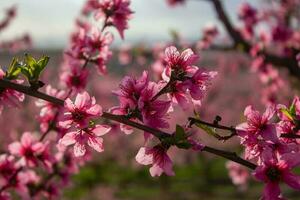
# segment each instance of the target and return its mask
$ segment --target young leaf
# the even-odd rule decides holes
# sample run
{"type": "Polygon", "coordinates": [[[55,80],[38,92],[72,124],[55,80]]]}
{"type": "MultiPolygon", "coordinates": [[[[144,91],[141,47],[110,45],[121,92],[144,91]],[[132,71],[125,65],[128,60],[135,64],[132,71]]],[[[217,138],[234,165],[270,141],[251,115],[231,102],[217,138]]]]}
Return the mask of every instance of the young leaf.
{"type": "Polygon", "coordinates": [[[188,141],[182,141],[184,142],[180,142],[176,144],[177,147],[183,149],[188,149],[192,147],[192,143],[191,145],[188,141]]]}
{"type": "Polygon", "coordinates": [[[175,139],[176,141],[180,141],[186,139],[186,134],[184,128],[179,125],[176,125],[175,139]]]}
{"type": "Polygon", "coordinates": [[[20,73],[21,71],[20,64],[19,64],[17,59],[15,58],[14,57],[9,67],[7,72],[6,73],[6,78],[10,80],[16,79],[20,73]]]}
{"type": "Polygon", "coordinates": [[[293,116],[291,115],[289,110],[284,108],[280,109],[280,110],[285,116],[291,120],[293,120],[293,116]]]}

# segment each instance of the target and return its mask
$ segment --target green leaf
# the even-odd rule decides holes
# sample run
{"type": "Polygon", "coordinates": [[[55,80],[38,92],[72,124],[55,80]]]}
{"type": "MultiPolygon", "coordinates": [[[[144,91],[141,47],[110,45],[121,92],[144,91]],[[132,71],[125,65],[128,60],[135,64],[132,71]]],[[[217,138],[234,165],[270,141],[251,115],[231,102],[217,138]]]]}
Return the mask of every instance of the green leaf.
{"type": "Polygon", "coordinates": [[[11,80],[16,79],[20,73],[21,71],[20,65],[17,59],[15,58],[14,57],[9,67],[7,72],[6,73],[6,78],[10,79],[11,80]]]}
{"type": "Polygon", "coordinates": [[[176,141],[180,141],[186,139],[186,134],[184,128],[179,125],[176,125],[175,139],[176,141]]]}
{"type": "Polygon", "coordinates": [[[31,68],[35,68],[36,62],[36,60],[30,55],[26,53],[25,55],[25,59],[26,65],[27,65],[31,68]]]}
{"type": "Polygon", "coordinates": [[[296,116],[296,107],[294,103],[295,102],[293,102],[289,109],[289,112],[293,117],[296,116]]]}
{"type": "Polygon", "coordinates": [[[285,116],[291,120],[293,120],[293,116],[291,115],[289,110],[284,108],[281,108],[280,110],[285,116]]]}
{"type": "Polygon", "coordinates": [[[47,65],[49,61],[50,58],[48,56],[44,56],[38,61],[37,65],[38,65],[37,73],[38,77],[40,74],[44,69],[47,65]]]}
{"type": "Polygon", "coordinates": [[[217,135],[215,131],[215,129],[203,124],[197,123],[196,122],[196,126],[200,128],[210,135],[215,136],[217,135]]]}
{"type": "Polygon", "coordinates": [[[37,62],[31,55],[25,54],[24,64],[21,68],[21,71],[27,79],[30,84],[32,88],[37,89],[43,86],[45,84],[40,84],[42,83],[39,79],[42,71],[44,70],[47,65],[49,61],[49,57],[47,56],[45,56],[41,57],[37,62]]]}
{"type": "Polygon", "coordinates": [[[183,149],[188,149],[192,147],[192,143],[191,145],[188,141],[183,141],[185,142],[180,142],[176,144],[177,147],[183,149]]]}

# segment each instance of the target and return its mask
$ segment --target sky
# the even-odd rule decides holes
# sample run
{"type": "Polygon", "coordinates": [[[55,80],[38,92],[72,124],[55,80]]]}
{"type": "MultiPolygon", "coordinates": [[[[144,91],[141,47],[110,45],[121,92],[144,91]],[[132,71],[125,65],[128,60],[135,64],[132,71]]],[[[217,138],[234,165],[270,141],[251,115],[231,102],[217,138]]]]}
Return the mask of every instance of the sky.
{"type": "MultiPolygon", "coordinates": [[[[183,37],[191,40],[199,38],[201,33],[200,30],[208,23],[218,23],[213,8],[210,3],[202,0],[187,0],[186,5],[171,8],[167,5],[165,0],[132,0],[132,9],[135,13],[129,23],[130,29],[125,32],[125,41],[120,41],[119,35],[115,34],[116,39],[115,43],[128,43],[145,42],[147,43],[170,40],[170,30],[180,30],[180,33],[183,37]]],[[[74,20],[78,14],[85,0],[1,0],[0,5],[0,11],[12,5],[18,5],[18,16],[6,31],[0,34],[0,40],[12,38],[26,32],[30,34],[34,43],[34,47],[39,48],[62,48],[67,44],[69,36],[74,27],[74,20]]],[[[243,0],[224,0],[225,6],[232,19],[236,21],[235,11],[243,0]]],[[[258,0],[250,0],[251,4],[256,4],[258,0]]]]}

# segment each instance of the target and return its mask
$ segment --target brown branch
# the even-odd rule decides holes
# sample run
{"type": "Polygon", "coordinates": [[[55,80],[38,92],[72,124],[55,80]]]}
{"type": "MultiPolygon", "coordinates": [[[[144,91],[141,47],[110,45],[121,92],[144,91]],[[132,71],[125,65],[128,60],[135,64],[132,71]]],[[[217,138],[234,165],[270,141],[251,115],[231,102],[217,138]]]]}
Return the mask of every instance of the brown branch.
{"type": "MultiPolygon", "coordinates": [[[[3,80],[0,80],[0,88],[10,88],[28,95],[43,99],[47,101],[57,105],[62,106],[64,105],[64,100],[59,99],[40,92],[33,90],[28,86],[25,86],[6,80],[1,79],[3,80]]],[[[168,137],[172,137],[172,134],[170,134],[154,128],[146,126],[142,124],[134,122],[121,115],[115,115],[110,113],[104,112],[102,116],[100,117],[128,125],[147,132],[160,139],[162,139],[168,137]]],[[[234,153],[220,150],[210,147],[207,146],[202,150],[228,159],[243,165],[250,168],[251,169],[255,169],[256,165],[250,162],[239,157],[234,153]]]]}
{"type": "Polygon", "coordinates": [[[221,150],[220,150],[206,146],[205,146],[203,150],[204,151],[220,156],[232,161],[233,161],[249,168],[253,170],[257,167],[256,165],[248,161],[241,158],[242,157],[237,156],[237,154],[233,152],[229,152],[221,150]]]}
{"type": "MultiPolygon", "coordinates": [[[[249,53],[252,48],[252,45],[244,39],[240,33],[234,27],[229,17],[224,8],[223,3],[219,0],[205,0],[212,3],[215,9],[219,19],[223,24],[229,35],[232,39],[234,43],[234,45],[237,49],[241,44],[243,47],[241,50],[247,53],[249,53]]],[[[287,68],[290,74],[298,79],[300,79],[300,69],[297,62],[296,58],[296,54],[289,57],[277,56],[279,55],[272,54],[265,51],[260,52],[260,54],[264,56],[267,63],[270,63],[280,68],[287,68]]]]}

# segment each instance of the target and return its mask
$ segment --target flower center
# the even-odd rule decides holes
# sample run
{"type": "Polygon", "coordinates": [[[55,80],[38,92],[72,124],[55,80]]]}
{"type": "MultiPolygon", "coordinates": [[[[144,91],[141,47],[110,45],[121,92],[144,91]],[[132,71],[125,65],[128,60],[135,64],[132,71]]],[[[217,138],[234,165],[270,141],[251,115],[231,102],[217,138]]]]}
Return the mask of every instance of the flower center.
{"type": "Polygon", "coordinates": [[[273,182],[276,182],[280,180],[281,174],[280,170],[276,167],[271,167],[268,169],[267,170],[266,174],[269,180],[273,182]]]}
{"type": "Polygon", "coordinates": [[[79,86],[81,83],[79,76],[73,76],[71,80],[72,85],[77,86],[79,86]]]}
{"type": "Polygon", "coordinates": [[[74,110],[76,111],[72,113],[72,117],[74,121],[79,122],[83,120],[85,116],[86,115],[82,112],[78,110],[74,110]]]}
{"type": "Polygon", "coordinates": [[[31,148],[26,148],[24,154],[24,155],[26,158],[30,158],[34,157],[34,153],[31,148]]]}

